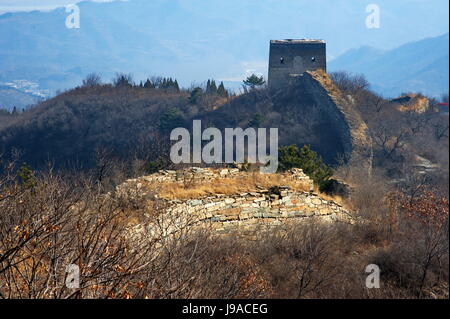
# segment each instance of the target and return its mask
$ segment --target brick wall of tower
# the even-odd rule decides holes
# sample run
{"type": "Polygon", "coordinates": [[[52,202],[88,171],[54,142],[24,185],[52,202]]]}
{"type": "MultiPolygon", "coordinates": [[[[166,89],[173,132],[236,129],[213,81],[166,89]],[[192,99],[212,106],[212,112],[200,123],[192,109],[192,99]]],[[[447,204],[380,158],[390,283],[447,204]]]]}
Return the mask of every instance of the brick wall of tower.
{"type": "Polygon", "coordinates": [[[302,74],[306,71],[313,71],[319,69],[326,71],[326,44],[319,41],[315,42],[281,41],[283,42],[271,41],[270,48],[268,80],[268,83],[271,88],[278,88],[286,85],[291,77],[302,74]]]}

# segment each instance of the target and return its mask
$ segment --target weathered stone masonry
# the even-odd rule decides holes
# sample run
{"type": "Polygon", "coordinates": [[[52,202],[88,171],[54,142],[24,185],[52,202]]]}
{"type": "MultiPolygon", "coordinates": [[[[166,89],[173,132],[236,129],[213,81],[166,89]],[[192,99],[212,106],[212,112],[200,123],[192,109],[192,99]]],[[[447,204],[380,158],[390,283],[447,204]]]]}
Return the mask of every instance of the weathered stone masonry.
{"type": "Polygon", "coordinates": [[[285,40],[271,40],[270,43],[269,66],[268,75],[268,84],[272,89],[276,89],[284,87],[290,82],[290,78],[301,75],[306,71],[312,71],[320,69],[326,71],[326,44],[323,40],[301,39],[287,39],[285,40]]]}
{"type": "MultiPolygon", "coordinates": [[[[263,228],[278,226],[294,221],[299,221],[314,217],[327,222],[348,219],[348,211],[335,202],[323,199],[320,195],[313,192],[313,181],[303,173],[301,169],[292,169],[287,175],[308,185],[310,191],[296,191],[282,185],[270,187],[269,189],[257,189],[250,192],[230,195],[216,194],[202,198],[179,200],[165,200],[165,212],[158,217],[159,221],[146,226],[146,233],[150,235],[165,236],[177,232],[186,226],[201,227],[209,227],[218,234],[238,233],[243,236],[254,237],[255,232],[263,228]]],[[[235,169],[213,170],[212,169],[192,168],[184,171],[165,171],[155,174],[128,181],[119,187],[119,190],[128,189],[132,185],[143,192],[143,186],[145,182],[184,182],[187,176],[191,176],[197,181],[206,181],[221,178],[238,178],[244,174],[249,174],[235,169]]]]}
{"type": "Polygon", "coordinates": [[[172,201],[173,206],[167,210],[167,214],[179,217],[181,222],[195,224],[201,223],[212,228],[218,233],[229,233],[237,230],[250,235],[261,226],[278,226],[291,220],[312,217],[319,217],[324,221],[335,221],[343,218],[349,213],[338,204],[322,199],[319,195],[305,192],[297,192],[281,187],[275,187],[271,189],[228,196],[218,196],[189,200],[182,202],[172,201]],[[187,214],[186,219],[180,218],[183,214],[187,214]]]}

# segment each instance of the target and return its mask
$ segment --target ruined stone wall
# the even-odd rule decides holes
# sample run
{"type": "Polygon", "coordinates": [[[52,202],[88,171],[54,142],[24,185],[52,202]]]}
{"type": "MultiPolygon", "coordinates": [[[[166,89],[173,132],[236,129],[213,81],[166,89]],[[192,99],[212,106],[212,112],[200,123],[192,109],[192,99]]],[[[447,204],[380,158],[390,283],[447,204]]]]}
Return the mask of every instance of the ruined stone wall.
{"type": "MultiPolygon", "coordinates": [[[[290,222],[306,220],[310,218],[317,218],[325,222],[349,219],[349,212],[337,203],[323,198],[313,191],[313,181],[299,169],[294,169],[287,173],[292,177],[310,185],[310,191],[294,191],[287,186],[279,185],[264,189],[259,188],[249,192],[229,195],[219,194],[199,198],[180,200],[164,200],[164,212],[157,216],[155,220],[147,225],[140,225],[141,229],[150,236],[168,236],[180,231],[186,227],[209,228],[218,234],[237,234],[253,239],[258,231],[277,226],[281,226],[290,222]]],[[[192,168],[182,171],[161,171],[155,174],[128,181],[118,187],[119,192],[135,188],[135,195],[145,193],[144,182],[182,182],[186,174],[193,173],[197,181],[206,181],[221,178],[238,178],[244,174],[249,174],[235,169],[228,169],[216,170],[200,168],[192,168]]],[[[149,210],[149,215],[153,214],[149,210]]]]}
{"type": "Polygon", "coordinates": [[[321,70],[305,72],[302,78],[302,82],[312,94],[316,96],[321,105],[333,109],[337,109],[340,117],[335,123],[341,123],[339,127],[343,136],[349,136],[344,140],[352,142],[345,146],[346,150],[346,155],[353,160],[370,166],[372,142],[368,133],[368,128],[366,124],[363,120],[360,113],[357,111],[351,96],[344,96],[325,72],[321,70]]]}
{"type": "MultiPolygon", "coordinates": [[[[280,226],[288,222],[305,220],[312,217],[316,217],[323,221],[333,221],[344,220],[348,218],[348,211],[338,204],[324,199],[316,194],[304,192],[297,192],[281,188],[275,188],[267,190],[262,190],[230,196],[217,195],[212,197],[182,201],[173,201],[171,207],[167,209],[167,214],[164,218],[171,216],[179,221],[171,227],[168,223],[167,233],[175,232],[180,225],[193,225],[199,227],[209,227],[219,234],[239,233],[240,235],[253,237],[258,230],[269,227],[280,226]]],[[[150,227],[149,232],[153,232],[150,227]]]]}
{"type": "MultiPolygon", "coordinates": [[[[162,170],[155,174],[134,179],[129,180],[124,184],[135,183],[139,183],[139,181],[165,183],[190,183],[192,184],[212,181],[216,179],[227,178],[237,178],[244,177],[251,173],[244,172],[237,168],[214,169],[206,168],[193,167],[183,170],[162,170]]],[[[312,191],[314,188],[314,183],[301,169],[295,168],[287,172],[285,175],[302,182],[312,191]]]]}
{"type": "Polygon", "coordinates": [[[430,108],[430,100],[425,97],[419,94],[410,93],[397,98],[390,101],[398,104],[396,108],[402,112],[415,112],[421,114],[429,110],[430,108]]]}

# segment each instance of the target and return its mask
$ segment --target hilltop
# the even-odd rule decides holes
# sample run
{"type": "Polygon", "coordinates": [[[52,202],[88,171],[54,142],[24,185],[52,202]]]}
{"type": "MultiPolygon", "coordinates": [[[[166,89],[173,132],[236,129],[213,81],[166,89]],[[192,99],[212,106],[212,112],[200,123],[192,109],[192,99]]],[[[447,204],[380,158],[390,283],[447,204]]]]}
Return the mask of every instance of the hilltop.
{"type": "Polygon", "coordinates": [[[133,86],[116,87],[108,84],[91,87],[78,87],[46,101],[31,110],[5,121],[0,133],[2,141],[2,151],[7,158],[13,148],[24,150],[23,160],[34,167],[44,167],[49,159],[57,167],[69,167],[77,163],[82,164],[85,169],[96,165],[96,152],[102,148],[108,150],[111,156],[124,160],[136,156],[145,161],[155,160],[166,152],[170,141],[169,136],[171,129],[177,127],[191,127],[193,119],[201,119],[205,128],[212,125],[220,129],[228,127],[279,127],[280,145],[309,145],[323,157],[327,163],[336,164],[338,157],[349,157],[354,148],[355,140],[352,136],[352,131],[358,130],[363,121],[356,116],[349,116],[337,103],[347,104],[348,100],[337,101],[330,96],[325,86],[317,79],[307,74],[286,90],[271,92],[267,89],[253,90],[239,96],[222,97],[216,93],[210,94],[204,89],[194,101],[192,95],[194,91],[133,86]]]}
{"type": "Polygon", "coordinates": [[[363,167],[379,168],[390,178],[399,178],[405,174],[405,168],[417,165],[415,158],[424,158],[440,169],[447,171],[448,156],[444,154],[447,148],[448,124],[445,117],[437,111],[436,101],[413,93],[407,96],[416,96],[409,103],[384,99],[368,89],[368,83],[365,79],[342,73],[326,74],[320,71],[304,73],[283,90],[273,91],[266,88],[254,89],[240,95],[234,95],[228,92],[212,91],[205,86],[187,90],[168,86],[161,78],[156,86],[129,83],[125,85],[120,83],[80,86],[52,98],[21,114],[11,115],[3,114],[0,118],[1,152],[5,161],[10,160],[19,150],[20,160],[37,169],[48,167],[49,162],[56,168],[86,171],[102,167],[105,160],[122,162],[129,166],[124,174],[144,173],[155,168],[169,168],[170,131],[176,127],[191,128],[193,120],[200,119],[204,127],[215,127],[221,130],[228,127],[275,127],[279,128],[279,145],[309,145],[329,165],[338,167],[351,161],[363,167]],[[421,106],[411,106],[413,102],[421,106]]]}

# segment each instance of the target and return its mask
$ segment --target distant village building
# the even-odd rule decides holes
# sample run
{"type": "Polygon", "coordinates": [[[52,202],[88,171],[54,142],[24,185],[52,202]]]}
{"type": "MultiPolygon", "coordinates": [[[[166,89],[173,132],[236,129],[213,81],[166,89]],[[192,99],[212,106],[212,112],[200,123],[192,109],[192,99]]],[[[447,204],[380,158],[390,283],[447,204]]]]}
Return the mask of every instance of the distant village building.
{"type": "Polygon", "coordinates": [[[326,44],[324,40],[302,39],[288,39],[284,40],[270,40],[270,51],[268,77],[268,84],[270,88],[279,88],[284,86],[289,83],[289,80],[293,77],[299,76],[306,71],[314,71],[318,69],[322,69],[326,72],[326,44]]]}

